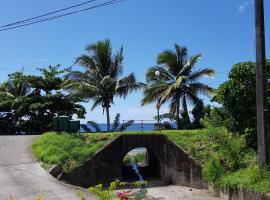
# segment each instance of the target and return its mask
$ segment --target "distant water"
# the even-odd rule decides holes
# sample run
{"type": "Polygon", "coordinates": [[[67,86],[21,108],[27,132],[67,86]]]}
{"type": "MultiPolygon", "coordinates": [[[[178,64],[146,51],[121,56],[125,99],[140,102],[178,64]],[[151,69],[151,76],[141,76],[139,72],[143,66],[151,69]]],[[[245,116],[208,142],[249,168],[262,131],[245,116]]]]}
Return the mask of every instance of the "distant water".
{"type": "MultiPolygon", "coordinates": [[[[143,123],[143,125],[140,123],[134,123],[134,124],[127,128],[126,131],[140,131],[138,132],[145,131],[149,131],[154,130],[154,123],[143,123]]],[[[94,131],[93,127],[90,126],[92,125],[86,124],[82,124],[80,130],[80,132],[87,132],[83,127],[83,126],[87,126],[89,128],[93,131],[94,131]]],[[[107,124],[102,123],[100,125],[99,123],[99,127],[101,128],[101,131],[107,131],[107,124]]]]}

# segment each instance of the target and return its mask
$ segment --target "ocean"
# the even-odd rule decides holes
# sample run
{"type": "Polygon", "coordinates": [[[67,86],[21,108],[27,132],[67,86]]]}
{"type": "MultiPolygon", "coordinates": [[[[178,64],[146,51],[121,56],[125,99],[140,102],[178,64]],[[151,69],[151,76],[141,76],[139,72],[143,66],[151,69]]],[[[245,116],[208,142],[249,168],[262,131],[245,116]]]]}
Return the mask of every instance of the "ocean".
{"type": "MultiPolygon", "coordinates": [[[[154,130],[154,123],[135,123],[131,125],[131,126],[126,129],[126,131],[131,131],[129,132],[136,131],[142,132],[145,131],[149,131],[154,130]]],[[[90,130],[94,131],[94,129],[88,124],[82,124],[81,123],[80,132],[84,133],[82,132],[88,132],[84,127],[90,128],[90,130]]],[[[100,125],[99,123],[99,127],[101,128],[101,131],[107,131],[107,124],[102,123],[100,125]]]]}

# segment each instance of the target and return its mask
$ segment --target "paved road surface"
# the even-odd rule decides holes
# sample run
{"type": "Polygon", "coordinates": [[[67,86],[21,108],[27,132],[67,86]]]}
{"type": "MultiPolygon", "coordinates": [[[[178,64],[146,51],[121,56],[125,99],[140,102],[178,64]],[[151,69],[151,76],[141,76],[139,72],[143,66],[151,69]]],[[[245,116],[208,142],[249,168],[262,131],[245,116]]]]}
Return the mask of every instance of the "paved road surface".
{"type": "MultiPolygon", "coordinates": [[[[0,200],[9,200],[9,196],[12,195],[18,200],[35,200],[39,194],[44,194],[44,200],[76,200],[75,194],[78,190],[82,190],[62,183],[56,180],[33,159],[30,150],[30,146],[32,141],[36,136],[0,136],[0,200]]],[[[91,200],[96,198],[92,195],[87,193],[87,199],[91,200]]]]}

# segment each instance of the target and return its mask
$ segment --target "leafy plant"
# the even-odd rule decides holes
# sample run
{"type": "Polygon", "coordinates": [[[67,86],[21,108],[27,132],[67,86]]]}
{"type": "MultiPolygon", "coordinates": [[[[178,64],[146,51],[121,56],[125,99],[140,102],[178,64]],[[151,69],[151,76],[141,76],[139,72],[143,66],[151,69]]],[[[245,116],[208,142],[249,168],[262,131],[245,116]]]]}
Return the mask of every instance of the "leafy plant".
{"type": "MultiPolygon", "coordinates": [[[[229,130],[234,133],[242,134],[246,134],[246,128],[253,133],[249,134],[247,140],[250,147],[256,149],[256,91],[256,64],[253,62],[243,62],[234,65],[228,75],[228,81],[227,81],[220,85],[216,92],[216,95],[213,100],[221,104],[223,109],[228,116],[226,125],[229,130]]],[[[269,70],[270,68],[270,60],[268,60],[266,65],[269,70]]],[[[270,89],[268,86],[268,92],[267,96],[270,97],[270,89]]],[[[268,97],[268,105],[270,105],[270,100],[268,97]]],[[[269,80],[270,76],[267,73],[267,77],[269,80]]]]}
{"type": "Polygon", "coordinates": [[[115,132],[122,132],[124,131],[133,124],[134,124],[134,120],[130,120],[122,123],[121,125],[120,120],[120,113],[117,113],[115,117],[114,122],[112,128],[112,130],[110,131],[115,132]]]}
{"type": "Polygon", "coordinates": [[[77,191],[76,193],[76,197],[80,200],[86,200],[86,198],[84,194],[85,193],[80,192],[82,191],[77,191]]]}
{"type": "Polygon", "coordinates": [[[110,185],[108,189],[104,189],[102,184],[97,185],[88,189],[88,191],[93,193],[97,195],[101,200],[112,200],[117,199],[124,200],[128,200],[128,199],[132,200],[146,199],[147,190],[146,189],[142,189],[138,191],[133,192],[133,187],[144,187],[147,183],[146,181],[138,181],[133,183],[131,187],[132,187],[132,188],[126,191],[120,192],[116,192],[116,189],[120,187],[127,186],[128,183],[126,182],[122,182],[118,180],[113,181],[115,182],[110,183],[110,185]]]}

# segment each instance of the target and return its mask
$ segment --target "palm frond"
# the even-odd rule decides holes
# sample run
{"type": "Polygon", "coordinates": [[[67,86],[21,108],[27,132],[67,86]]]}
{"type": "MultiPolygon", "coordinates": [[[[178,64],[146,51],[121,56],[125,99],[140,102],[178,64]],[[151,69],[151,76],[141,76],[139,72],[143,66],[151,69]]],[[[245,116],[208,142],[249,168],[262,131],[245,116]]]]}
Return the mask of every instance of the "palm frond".
{"type": "Polygon", "coordinates": [[[190,82],[194,82],[199,80],[200,78],[207,77],[213,77],[215,74],[215,70],[210,68],[204,68],[206,69],[198,70],[196,71],[191,73],[188,78],[190,82]]]}
{"type": "Polygon", "coordinates": [[[155,67],[152,67],[147,70],[146,77],[146,82],[148,83],[152,83],[152,82],[156,83],[164,81],[166,82],[167,81],[171,81],[175,78],[167,72],[163,67],[157,66],[153,66],[155,67]],[[156,71],[157,71],[161,74],[157,77],[155,73],[156,73],[156,71]]]}
{"type": "Polygon", "coordinates": [[[75,64],[78,64],[85,67],[86,69],[97,70],[96,68],[96,64],[92,57],[91,57],[87,55],[84,54],[82,55],[77,58],[76,57],[75,64]]]}
{"type": "Polygon", "coordinates": [[[193,83],[192,82],[189,86],[190,90],[195,92],[195,93],[204,95],[209,96],[213,94],[214,90],[213,88],[205,84],[197,82],[193,83]]]}
{"type": "Polygon", "coordinates": [[[179,74],[187,76],[192,72],[192,70],[197,62],[201,59],[201,54],[197,54],[197,55],[190,57],[188,61],[184,64],[182,69],[180,70],[179,74]]]}
{"type": "Polygon", "coordinates": [[[103,101],[104,101],[102,97],[95,97],[93,101],[93,106],[92,104],[91,110],[93,111],[96,107],[101,106],[103,107],[103,101]]]}

